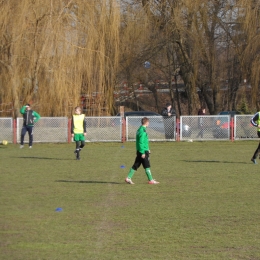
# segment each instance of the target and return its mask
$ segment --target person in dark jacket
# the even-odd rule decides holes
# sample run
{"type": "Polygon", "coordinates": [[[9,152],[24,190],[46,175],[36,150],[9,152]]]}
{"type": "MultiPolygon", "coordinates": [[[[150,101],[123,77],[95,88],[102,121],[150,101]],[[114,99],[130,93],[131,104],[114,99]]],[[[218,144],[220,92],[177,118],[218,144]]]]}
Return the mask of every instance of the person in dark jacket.
{"type": "Polygon", "coordinates": [[[176,113],[174,109],[173,109],[171,104],[169,103],[167,103],[165,108],[162,110],[161,115],[162,115],[164,120],[165,138],[168,139],[174,139],[175,137],[175,119],[176,113]]]}
{"type": "Polygon", "coordinates": [[[40,115],[36,112],[32,110],[30,104],[27,104],[21,108],[20,111],[20,112],[23,116],[23,126],[21,132],[21,137],[20,148],[23,148],[24,146],[24,138],[26,134],[27,131],[29,135],[29,148],[32,148],[33,142],[33,131],[34,123],[35,123],[40,119],[40,115]]]}
{"type": "Polygon", "coordinates": [[[205,116],[205,108],[203,107],[199,109],[198,114],[199,118],[198,116],[198,127],[200,130],[197,136],[197,139],[198,137],[203,138],[204,131],[203,118],[204,114],[205,116]]]}
{"type": "MultiPolygon", "coordinates": [[[[257,127],[257,134],[260,139],[260,111],[256,113],[251,119],[251,124],[256,127],[257,127]]],[[[251,157],[251,161],[255,164],[257,164],[256,160],[258,153],[259,155],[260,149],[260,140],[257,148],[254,153],[252,159],[251,157]]]]}

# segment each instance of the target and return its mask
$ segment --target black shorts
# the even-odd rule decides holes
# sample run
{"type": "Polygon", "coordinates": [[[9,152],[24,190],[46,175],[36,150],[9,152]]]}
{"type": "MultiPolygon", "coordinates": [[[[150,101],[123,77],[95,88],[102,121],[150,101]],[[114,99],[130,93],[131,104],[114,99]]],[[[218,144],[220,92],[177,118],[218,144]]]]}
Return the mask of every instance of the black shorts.
{"type": "Polygon", "coordinates": [[[142,164],[144,169],[149,168],[150,168],[150,164],[149,151],[146,151],[145,154],[145,158],[140,157],[143,155],[138,151],[137,150],[137,155],[134,163],[132,167],[135,170],[137,170],[140,166],[142,164]]]}

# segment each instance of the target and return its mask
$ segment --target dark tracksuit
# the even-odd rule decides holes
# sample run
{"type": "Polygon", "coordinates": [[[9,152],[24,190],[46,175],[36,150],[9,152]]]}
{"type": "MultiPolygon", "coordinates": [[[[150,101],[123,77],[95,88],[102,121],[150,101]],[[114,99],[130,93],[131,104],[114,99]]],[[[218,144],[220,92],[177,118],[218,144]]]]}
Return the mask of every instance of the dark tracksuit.
{"type": "Polygon", "coordinates": [[[26,106],[23,106],[20,110],[20,112],[23,116],[23,126],[21,132],[21,143],[19,144],[23,145],[24,143],[24,138],[27,131],[29,135],[29,146],[32,146],[33,142],[33,131],[34,123],[35,123],[40,119],[40,115],[36,112],[32,110],[28,110],[27,112],[26,106]]]}

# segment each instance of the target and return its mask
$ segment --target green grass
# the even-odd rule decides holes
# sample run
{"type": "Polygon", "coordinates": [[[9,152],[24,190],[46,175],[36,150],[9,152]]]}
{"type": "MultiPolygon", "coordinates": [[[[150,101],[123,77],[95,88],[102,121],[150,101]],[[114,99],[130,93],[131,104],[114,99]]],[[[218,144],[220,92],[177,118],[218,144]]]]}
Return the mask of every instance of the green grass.
{"type": "Polygon", "coordinates": [[[0,195],[0,256],[1,260],[70,259],[124,260],[131,259],[165,259],[200,259],[204,260],[225,259],[260,259],[260,227],[259,223],[260,209],[260,181],[259,166],[249,161],[258,144],[255,140],[243,142],[187,142],[151,143],[151,168],[154,179],[160,181],[160,185],[148,185],[144,171],[141,167],[132,178],[136,185],[125,185],[124,180],[135,158],[135,143],[88,143],[82,152],[82,161],[74,160],[74,144],[35,144],[33,149],[19,149],[19,145],[0,146],[0,195]],[[54,211],[59,207],[63,208],[61,212],[54,211]]]}

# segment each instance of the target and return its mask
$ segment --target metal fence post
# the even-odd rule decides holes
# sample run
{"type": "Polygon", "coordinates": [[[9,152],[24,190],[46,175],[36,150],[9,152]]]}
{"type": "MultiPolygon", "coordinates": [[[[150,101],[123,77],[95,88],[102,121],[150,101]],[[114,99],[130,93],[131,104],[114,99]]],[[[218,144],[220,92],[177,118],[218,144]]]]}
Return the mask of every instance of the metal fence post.
{"type": "Polygon", "coordinates": [[[124,117],[122,119],[122,142],[123,144],[126,140],[126,121],[124,117]]]}
{"type": "Polygon", "coordinates": [[[68,119],[68,143],[71,143],[71,119],[68,119]]]}
{"type": "Polygon", "coordinates": [[[176,141],[180,141],[180,120],[178,117],[176,120],[176,141]]]}
{"type": "Polygon", "coordinates": [[[232,116],[231,121],[230,129],[231,133],[231,140],[233,143],[234,139],[234,119],[232,116]]]}
{"type": "Polygon", "coordinates": [[[16,135],[17,131],[17,124],[16,119],[13,119],[13,143],[16,144],[17,144],[17,133],[16,135]]]}

